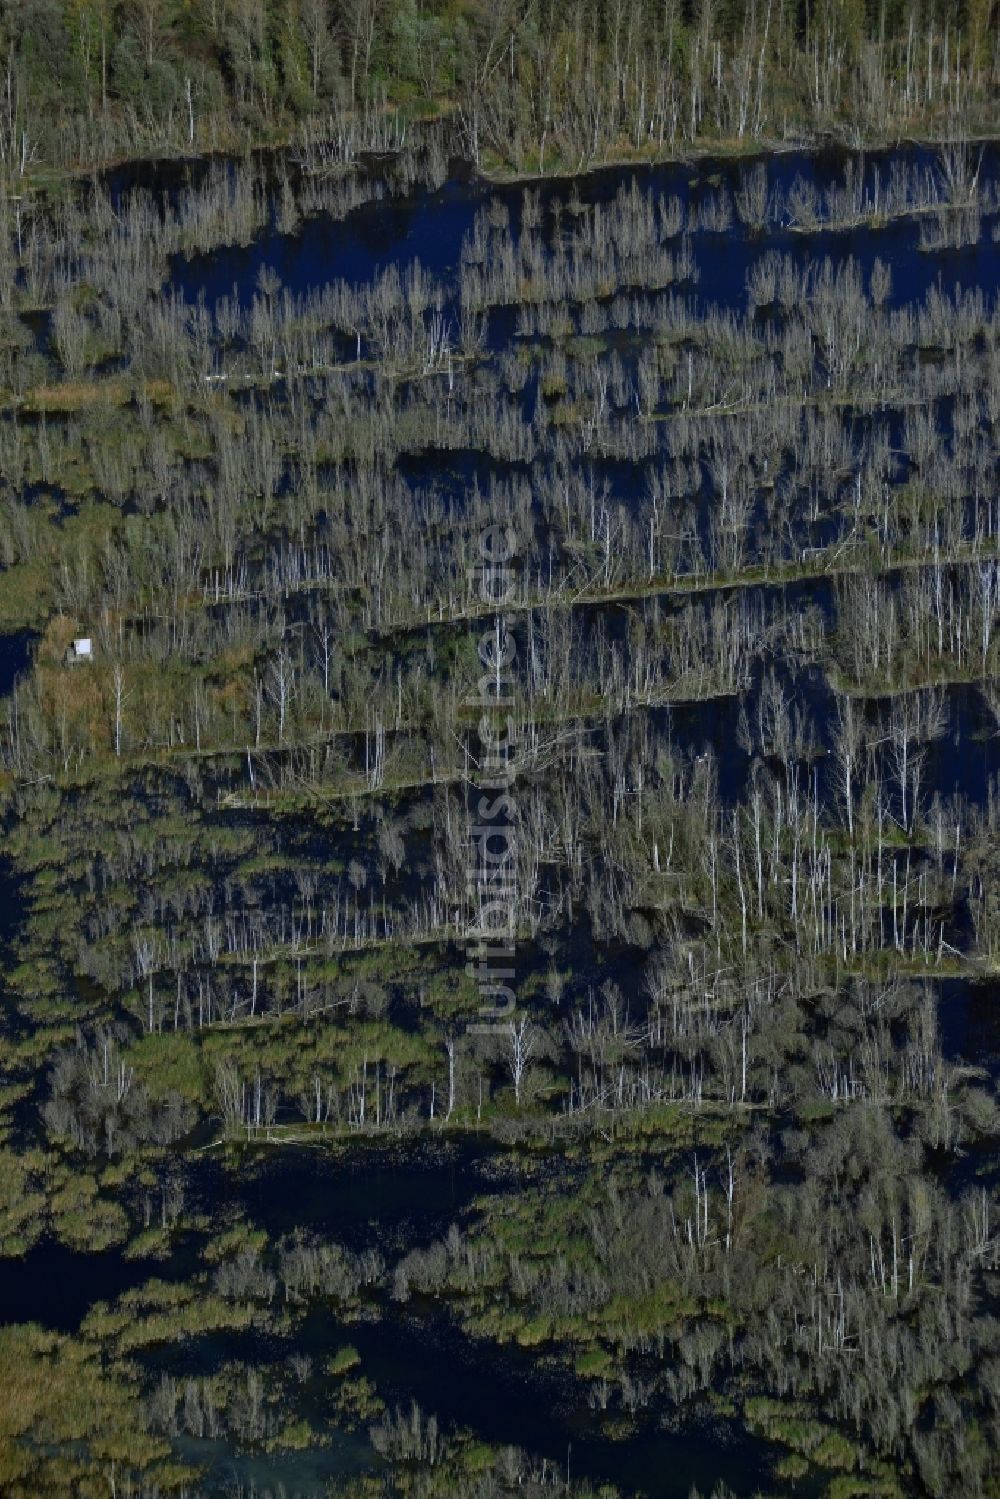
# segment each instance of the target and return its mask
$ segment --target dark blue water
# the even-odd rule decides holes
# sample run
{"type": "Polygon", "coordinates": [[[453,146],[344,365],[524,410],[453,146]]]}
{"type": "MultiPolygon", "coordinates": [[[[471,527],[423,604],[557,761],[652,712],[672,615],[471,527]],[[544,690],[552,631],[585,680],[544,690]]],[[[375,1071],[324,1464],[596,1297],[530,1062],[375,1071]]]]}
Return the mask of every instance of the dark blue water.
{"type": "Polygon", "coordinates": [[[27,671],[31,661],[31,654],[36,635],[30,631],[23,631],[13,635],[0,636],[0,697],[8,695],[12,690],[18,678],[27,671]]]}
{"type": "Polygon", "coordinates": [[[1000,978],[985,974],[980,978],[942,979],[939,989],[938,1018],[944,1055],[952,1062],[984,1069],[995,1085],[1000,1078],[1000,978]]]}
{"type": "Polygon", "coordinates": [[[388,1147],[359,1140],[349,1152],[329,1151],[322,1148],[258,1148],[227,1166],[206,1162],[197,1190],[203,1201],[217,1212],[230,1205],[276,1238],[302,1228],[357,1250],[372,1247],[386,1249],[402,1241],[411,1246],[428,1242],[479,1194],[492,1190],[488,1171],[496,1150],[473,1136],[437,1147],[411,1141],[388,1147]]]}
{"type": "MultiPolygon", "coordinates": [[[[387,1253],[427,1244],[478,1195],[497,1189],[487,1170],[494,1152],[472,1137],[432,1148],[413,1142],[395,1149],[360,1141],[348,1156],[317,1148],[257,1148],[224,1164],[205,1156],[185,1164],[185,1199],[221,1229],[230,1219],[263,1227],[274,1240],[299,1229],[356,1249],[377,1248],[387,1253]]],[[[94,1302],[111,1301],[153,1277],[179,1279],[198,1268],[194,1244],[172,1247],[169,1260],[128,1259],[117,1248],[94,1254],[79,1252],[46,1237],[19,1259],[0,1259],[0,1324],[32,1320],[59,1331],[73,1332],[94,1302]]]]}
{"type": "MultiPolygon", "coordinates": [[[[686,210],[723,190],[734,195],[750,163],[705,157],[696,162],[602,169],[574,178],[494,185],[472,175],[453,178],[437,191],[422,189],[404,197],[363,205],[339,222],[324,214],[304,220],[292,235],[271,228],[250,245],[196,256],[174,264],[175,283],[191,301],[203,294],[210,306],[235,292],[246,302],[253,296],[261,269],[274,270],[285,286],[298,294],[318,289],[339,278],[358,285],[392,265],[402,268],[416,261],[438,277],[452,277],[458,269],[462,242],[480,208],[496,200],[509,211],[513,232],[518,233],[525,187],[537,193],[544,221],[551,227],[552,203],[609,204],[621,188],[634,181],[643,191],[679,199],[686,210]]],[[[821,228],[805,233],[774,222],[763,237],[748,231],[736,217],[725,232],[697,231],[692,240],[698,271],[697,302],[742,308],[746,273],[768,249],[789,255],[801,266],[826,256],[838,261],[852,254],[868,273],[877,256],[892,266],[890,305],[900,306],[922,297],[933,285],[950,292],[955,288],[996,287],[1000,281],[1000,246],[994,241],[986,218],[977,245],[931,255],[920,251],[920,220],[913,217],[894,220],[881,227],[821,228]]],[[[938,157],[931,148],[908,146],[858,159],[838,150],[818,153],[791,151],[767,158],[768,185],[785,199],[797,176],[810,180],[821,191],[842,183],[849,160],[870,187],[877,170],[884,182],[891,160],[933,171],[938,157]]],[[[983,149],[979,183],[988,194],[1000,177],[1000,147],[992,142],[983,149]]]]}
{"type": "MultiPolygon", "coordinates": [[[[561,1363],[510,1345],[468,1337],[436,1304],[425,1303],[417,1312],[341,1321],[329,1308],[316,1303],[288,1340],[254,1332],[219,1332],[168,1350],[155,1350],[146,1361],[151,1369],[168,1368],[175,1377],[205,1376],[226,1363],[248,1363],[277,1372],[293,1349],[310,1357],[317,1377],[307,1381],[299,1397],[312,1426],[331,1438],[331,1449],[312,1448],[300,1465],[294,1455],[285,1474],[286,1485],[301,1483],[304,1494],[322,1494],[320,1478],[334,1472],[378,1468],[379,1460],[360,1432],[346,1440],[329,1408],[330,1385],[318,1372],[333,1351],[350,1344],[361,1358],[355,1373],[371,1381],[390,1411],[417,1403],[425,1417],[434,1414],[443,1435],[466,1430],[495,1447],[514,1446],[548,1460],[550,1469],[595,1483],[610,1482],[645,1499],[687,1499],[694,1484],[706,1494],[723,1478],[740,1498],[764,1490],[776,1453],[768,1444],[702,1406],[686,1409],[668,1430],[661,1424],[658,1403],[637,1410],[627,1440],[604,1435],[587,1399],[589,1386],[561,1363]]],[[[177,1450],[212,1463],[208,1492],[215,1493],[233,1472],[252,1472],[258,1460],[284,1469],[285,1458],[236,1453],[220,1444],[191,1444],[181,1438],[177,1450]]],[[[620,1406],[612,1399],[608,1412],[620,1417],[620,1406]]]]}
{"type": "MultiPolygon", "coordinates": [[[[693,1419],[670,1432],[659,1427],[655,1412],[637,1411],[634,1433],[621,1443],[594,1434],[595,1423],[584,1383],[518,1349],[466,1338],[441,1317],[386,1323],[358,1324],[349,1329],[350,1340],[362,1356],[362,1364],[390,1405],[395,1400],[406,1410],[414,1397],[426,1413],[435,1412],[444,1426],[468,1427],[495,1446],[511,1444],[550,1458],[564,1474],[568,1463],[571,1476],[618,1484],[627,1493],[643,1494],[648,1499],[687,1499],[694,1484],[707,1494],[723,1478],[740,1497],[764,1489],[773,1452],[724,1419],[693,1419]]],[[[323,1336],[319,1323],[313,1335],[323,1336]]]]}
{"type": "Polygon", "coordinates": [[[150,1279],[182,1280],[191,1267],[188,1258],[176,1252],[167,1262],[127,1258],[117,1249],[107,1249],[97,1253],[82,1253],[51,1238],[44,1238],[20,1258],[0,1259],[0,1325],[34,1322],[60,1333],[74,1333],[89,1310],[98,1302],[113,1302],[125,1292],[145,1284],[150,1279]]]}

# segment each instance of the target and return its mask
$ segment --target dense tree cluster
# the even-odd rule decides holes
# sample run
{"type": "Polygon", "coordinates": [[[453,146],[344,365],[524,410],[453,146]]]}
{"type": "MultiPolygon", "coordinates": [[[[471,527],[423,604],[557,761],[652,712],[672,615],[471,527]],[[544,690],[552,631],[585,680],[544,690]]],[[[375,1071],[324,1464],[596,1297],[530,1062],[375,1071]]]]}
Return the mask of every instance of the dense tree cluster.
{"type": "Polygon", "coordinates": [[[17,171],[37,161],[88,162],[139,149],[242,144],[324,118],[342,142],[371,146],[383,140],[385,107],[449,113],[466,152],[518,165],[581,164],[613,153],[672,150],[703,137],[743,140],[838,127],[877,134],[956,117],[988,124],[998,88],[998,31],[994,1],[865,4],[863,0],[740,0],[720,5],[682,0],[639,4],[510,0],[494,6],[480,0],[8,0],[0,9],[0,35],[6,60],[1,153],[17,171]]]}

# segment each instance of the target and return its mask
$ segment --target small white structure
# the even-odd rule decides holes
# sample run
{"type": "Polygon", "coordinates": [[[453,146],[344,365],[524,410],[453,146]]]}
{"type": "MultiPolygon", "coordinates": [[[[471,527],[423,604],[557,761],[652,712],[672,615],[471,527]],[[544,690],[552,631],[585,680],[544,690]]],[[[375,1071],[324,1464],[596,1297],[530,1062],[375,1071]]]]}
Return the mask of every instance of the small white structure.
{"type": "Polygon", "coordinates": [[[88,637],[75,638],[67,651],[67,663],[71,664],[92,659],[92,639],[88,637]]]}

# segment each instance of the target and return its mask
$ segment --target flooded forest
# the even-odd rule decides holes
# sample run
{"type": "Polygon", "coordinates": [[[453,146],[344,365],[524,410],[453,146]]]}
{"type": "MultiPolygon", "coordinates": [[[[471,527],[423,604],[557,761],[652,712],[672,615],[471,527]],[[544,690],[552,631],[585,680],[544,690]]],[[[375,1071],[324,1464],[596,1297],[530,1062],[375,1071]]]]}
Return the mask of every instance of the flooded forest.
{"type": "Polygon", "coordinates": [[[539,0],[34,0],[0,7],[0,1496],[35,1499],[999,1499],[1000,1460],[1000,14],[991,0],[612,4],[539,0]]]}

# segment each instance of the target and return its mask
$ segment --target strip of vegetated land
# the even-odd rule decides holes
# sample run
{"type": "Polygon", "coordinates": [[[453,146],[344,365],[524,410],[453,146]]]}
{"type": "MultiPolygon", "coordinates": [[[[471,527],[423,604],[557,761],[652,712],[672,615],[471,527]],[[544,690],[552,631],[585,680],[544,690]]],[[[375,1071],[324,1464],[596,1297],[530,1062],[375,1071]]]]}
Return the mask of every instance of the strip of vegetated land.
{"type": "Polygon", "coordinates": [[[510,171],[565,172],[600,162],[683,151],[704,141],[740,146],[840,133],[857,144],[961,127],[967,134],[995,129],[999,46],[991,4],[867,7],[840,0],[806,9],[778,4],[597,6],[513,0],[495,6],[362,0],[344,5],[267,0],[232,5],[149,0],[142,4],[54,2],[13,7],[2,22],[6,65],[2,162],[14,177],[144,156],[202,152],[293,140],[324,165],[338,167],[365,151],[398,149],[428,115],[444,119],[455,148],[468,159],[510,171]]]}

